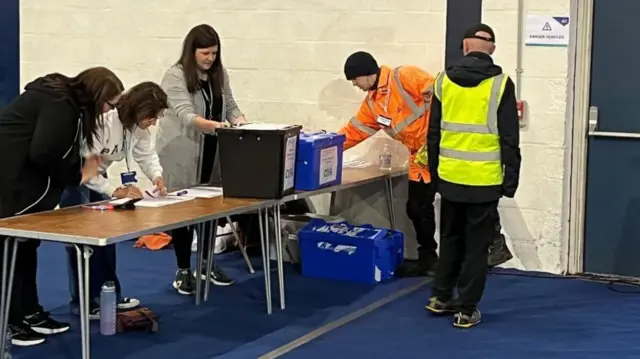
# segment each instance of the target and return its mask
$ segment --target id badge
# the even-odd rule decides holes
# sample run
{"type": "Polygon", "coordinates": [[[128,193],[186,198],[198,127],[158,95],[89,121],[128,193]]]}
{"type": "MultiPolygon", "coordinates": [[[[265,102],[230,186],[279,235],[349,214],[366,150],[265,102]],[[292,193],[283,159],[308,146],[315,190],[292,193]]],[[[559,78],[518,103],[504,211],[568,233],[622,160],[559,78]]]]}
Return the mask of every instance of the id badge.
{"type": "Polygon", "coordinates": [[[121,181],[123,185],[134,184],[132,183],[137,183],[137,179],[136,177],[137,173],[134,171],[130,171],[132,172],[127,172],[121,173],[121,181]]]}
{"type": "Polygon", "coordinates": [[[377,121],[377,123],[383,126],[388,127],[391,125],[391,119],[383,116],[378,116],[377,121]]]}

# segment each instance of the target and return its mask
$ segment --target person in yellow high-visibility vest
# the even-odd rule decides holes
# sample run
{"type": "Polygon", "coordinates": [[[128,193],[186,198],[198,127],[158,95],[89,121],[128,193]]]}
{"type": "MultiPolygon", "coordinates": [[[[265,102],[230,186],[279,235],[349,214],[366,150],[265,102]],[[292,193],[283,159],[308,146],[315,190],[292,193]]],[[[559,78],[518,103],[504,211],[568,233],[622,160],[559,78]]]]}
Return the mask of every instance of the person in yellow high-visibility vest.
{"type": "Polygon", "coordinates": [[[494,64],[491,56],[495,50],[495,34],[489,26],[481,24],[472,27],[465,34],[463,41],[464,57],[436,77],[427,140],[428,163],[433,183],[441,197],[440,222],[440,259],[436,268],[432,296],[425,309],[437,314],[453,313],[455,327],[468,328],[480,323],[481,315],[477,306],[483,294],[487,275],[487,261],[490,245],[495,238],[497,205],[501,196],[514,197],[518,185],[521,160],[519,144],[519,127],[514,84],[498,65],[494,64]],[[455,288],[459,296],[454,298],[455,288]]]}

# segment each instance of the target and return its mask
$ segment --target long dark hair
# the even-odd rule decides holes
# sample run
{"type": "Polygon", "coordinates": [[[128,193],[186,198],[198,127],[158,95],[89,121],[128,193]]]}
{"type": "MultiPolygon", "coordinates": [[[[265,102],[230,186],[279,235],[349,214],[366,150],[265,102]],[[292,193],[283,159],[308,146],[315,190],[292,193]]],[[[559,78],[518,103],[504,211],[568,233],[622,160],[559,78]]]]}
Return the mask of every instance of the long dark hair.
{"type": "Polygon", "coordinates": [[[104,104],[121,94],[124,90],[123,82],[110,70],[104,67],[95,67],[84,70],[76,76],[71,78],[61,74],[52,74],[45,77],[43,82],[43,86],[63,93],[66,97],[73,96],[72,101],[78,104],[81,108],[83,119],[83,135],[89,148],[93,148],[93,137],[98,134],[98,129],[102,127],[103,118],[102,117],[104,104]]]}
{"type": "Polygon", "coordinates": [[[210,25],[202,24],[191,29],[186,36],[183,42],[182,54],[176,65],[181,65],[183,70],[188,91],[191,93],[197,92],[201,88],[198,73],[199,69],[195,59],[195,53],[197,49],[204,49],[217,46],[218,50],[216,58],[212,65],[206,72],[212,88],[214,96],[219,97],[221,96],[224,78],[221,56],[221,45],[219,35],[210,25]]]}
{"type": "Polygon", "coordinates": [[[141,121],[147,118],[157,118],[161,112],[169,107],[168,103],[168,99],[166,94],[159,85],[153,82],[142,82],[129,89],[121,98],[117,105],[116,105],[120,119],[125,128],[131,129],[141,121]]]}

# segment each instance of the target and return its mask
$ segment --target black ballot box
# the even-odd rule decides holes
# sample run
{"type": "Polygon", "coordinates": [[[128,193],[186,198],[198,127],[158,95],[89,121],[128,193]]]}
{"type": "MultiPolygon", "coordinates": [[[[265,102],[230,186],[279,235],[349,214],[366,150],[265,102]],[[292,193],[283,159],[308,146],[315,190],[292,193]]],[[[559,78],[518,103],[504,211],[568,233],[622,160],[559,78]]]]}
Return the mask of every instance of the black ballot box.
{"type": "Polygon", "coordinates": [[[219,141],[220,161],[224,197],[254,198],[261,199],[279,199],[294,192],[295,188],[295,172],[298,141],[302,126],[297,125],[247,124],[243,126],[217,129],[217,133],[219,141]]]}

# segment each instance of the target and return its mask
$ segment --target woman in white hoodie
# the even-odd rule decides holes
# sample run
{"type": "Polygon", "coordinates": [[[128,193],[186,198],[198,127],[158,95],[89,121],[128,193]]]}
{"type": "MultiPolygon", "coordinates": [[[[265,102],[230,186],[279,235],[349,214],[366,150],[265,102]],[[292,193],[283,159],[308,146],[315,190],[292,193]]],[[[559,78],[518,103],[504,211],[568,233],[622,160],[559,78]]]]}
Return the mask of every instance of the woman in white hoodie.
{"type": "MultiPolygon", "coordinates": [[[[63,194],[60,206],[65,207],[95,202],[111,198],[132,198],[143,197],[140,190],[136,185],[138,178],[132,167],[135,162],[145,175],[154,183],[156,192],[166,195],[166,189],[158,156],[153,146],[149,127],[154,125],[168,107],[167,96],[160,86],[152,82],[143,82],[133,87],[122,96],[114,109],[104,114],[102,127],[94,137],[92,148],[83,148],[84,153],[100,154],[103,160],[99,174],[80,187],[67,188],[63,194]],[[117,185],[107,177],[107,170],[113,162],[125,161],[126,171],[121,174],[117,185]]],[[[99,299],[101,286],[108,281],[114,281],[119,299],[118,309],[129,309],[137,307],[140,303],[138,299],[122,297],[120,284],[116,272],[116,246],[93,247],[93,254],[90,259],[90,318],[99,319],[99,299]]],[[[68,248],[71,300],[71,312],[79,316],[79,295],[77,285],[77,275],[76,254],[72,248],[68,248]]]]}

